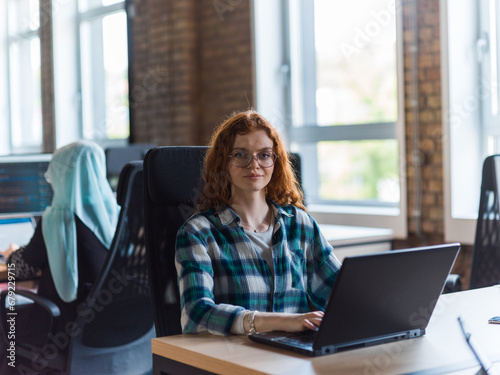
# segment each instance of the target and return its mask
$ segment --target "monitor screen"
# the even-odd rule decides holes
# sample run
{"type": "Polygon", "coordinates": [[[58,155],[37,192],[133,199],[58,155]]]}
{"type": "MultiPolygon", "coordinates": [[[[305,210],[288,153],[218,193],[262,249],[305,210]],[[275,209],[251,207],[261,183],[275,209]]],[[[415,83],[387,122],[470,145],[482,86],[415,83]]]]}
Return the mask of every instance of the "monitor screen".
{"type": "Polygon", "coordinates": [[[44,176],[51,158],[51,154],[38,154],[36,155],[14,156],[6,156],[0,157],[0,216],[22,216],[31,215],[36,216],[41,215],[46,207],[51,204],[53,192],[51,186],[46,180],[44,176]]]}

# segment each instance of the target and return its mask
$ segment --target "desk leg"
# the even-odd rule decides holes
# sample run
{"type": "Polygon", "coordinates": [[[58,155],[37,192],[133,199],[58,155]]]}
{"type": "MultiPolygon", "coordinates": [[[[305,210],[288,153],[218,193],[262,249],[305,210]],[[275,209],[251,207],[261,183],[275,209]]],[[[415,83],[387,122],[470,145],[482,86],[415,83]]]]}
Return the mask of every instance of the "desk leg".
{"type": "Polygon", "coordinates": [[[179,374],[181,375],[185,374],[200,375],[214,375],[214,373],[205,371],[177,361],[154,354],[153,355],[153,375],[174,375],[179,374]]]}

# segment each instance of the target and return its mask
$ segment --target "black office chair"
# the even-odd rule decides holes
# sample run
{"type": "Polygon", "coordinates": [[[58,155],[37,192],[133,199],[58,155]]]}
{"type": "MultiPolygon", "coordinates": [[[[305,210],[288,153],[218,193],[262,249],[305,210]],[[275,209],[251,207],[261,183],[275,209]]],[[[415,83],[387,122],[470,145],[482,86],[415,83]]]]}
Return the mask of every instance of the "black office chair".
{"type": "MultiPolygon", "coordinates": [[[[156,332],[158,337],[172,335],[181,333],[180,318],[180,305],[176,271],[174,263],[175,241],[177,232],[180,227],[194,212],[194,206],[203,189],[203,181],[201,177],[204,156],[209,147],[195,146],[166,146],[151,149],[146,155],[144,162],[145,223],[147,256],[156,332]]],[[[294,169],[300,170],[300,158],[297,154],[293,154],[291,160],[294,169]]]]}
{"type": "Polygon", "coordinates": [[[174,258],[176,234],[181,225],[189,218],[194,211],[193,207],[203,188],[201,178],[203,159],[208,147],[186,146],[166,146],[152,149],[146,154],[144,161],[144,200],[147,256],[156,333],[158,337],[172,335],[181,333],[179,293],[174,258]]]}
{"type": "MultiPolygon", "coordinates": [[[[142,161],[128,163],[121,172],[117,193],[118,202],[121,206],[117,228],[106,261],[85,302],[77,307],[77,318],[71,322],[64,322],[64,330],[54,329],[59,325],[60,311],[57,305],[43,297],[27,291],[16,291],[18,303],[22,296],[34,302],[23,305],[38,308],[40,320],[46,322],[47,330],[41,337],[30,339],[28,344],[16,340],[16,354],[18,367],[33,368],[40,373],[51,373],[55,371],[65,374],[126,374],[135,375],[152,373],[151,345],[150,341],[154,334],[154,328],[147,270],[144,235],[143,198],[143,182],[142,161]]],[[[3,291],[0,300],[1,315],[4,332],[9,332],[8,319],[8,291],[3,291]]],[[[16,318],[16,324],[21,326],[22,322],[20,314],[16,318]]]]}
{"type": "Polygon", "coordinates": [[[304,206],[306,206],[306,199],[302,181],[302,162],[300,154],[296,153],[289,153],[289,158],[292,168],[293,171],[297,180],[298,186],[300,190],[303,193],[304,197],[304,206]]]}
{"type": "Polygon", "coordinates": [[[123,168],[128,162],[142,160],[149,149],[155,147],[155,144],[143,143],[138,143],[120,147],[109,147],[105,149],[107,178],[114,192],[116,190],[120,173],[123,168]]]}
{"type": "Polygon", "coordinates": [[[478,216],[477,221],[474,247],[472,265],[469,283],[470,289],[494,285],[500,283],[500,213],[499,190],[498,178],[500,177],[500,155],[493,155],[488,157],[484,160],[482,172],[482,178],[478,216]]]}

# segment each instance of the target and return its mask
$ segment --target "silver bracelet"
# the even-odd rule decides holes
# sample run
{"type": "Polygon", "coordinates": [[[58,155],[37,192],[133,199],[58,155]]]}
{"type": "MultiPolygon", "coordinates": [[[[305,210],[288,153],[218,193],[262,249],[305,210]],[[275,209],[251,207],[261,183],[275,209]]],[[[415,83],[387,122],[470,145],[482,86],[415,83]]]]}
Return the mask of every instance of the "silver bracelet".
{"type": "Polygon", "coordinates": [[[249,332],[250,334],[254,334],[256,333],[255,324],[255,316],[258,311],[253,311],[248,314],[248,322],[247,320],[249,332]]]}

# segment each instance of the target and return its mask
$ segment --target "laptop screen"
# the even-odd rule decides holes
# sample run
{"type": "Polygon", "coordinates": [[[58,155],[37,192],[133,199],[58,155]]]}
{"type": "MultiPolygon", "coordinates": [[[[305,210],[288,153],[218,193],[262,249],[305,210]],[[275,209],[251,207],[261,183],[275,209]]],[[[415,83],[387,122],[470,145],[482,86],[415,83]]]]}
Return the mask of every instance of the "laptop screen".
{"type": "MultiPolygon", "coordinates": [[[[323,319],[320,335],[326,335],[330,332],[335,332],[332,344],[360,340],[369,337],[375,337],[393,332],[401,332],[413,330],[425,330],[430,317],[460,248],[460,244],[450,244],[403,250],[370,255],[346,258],[343,264],[337,281],[332,292],[331,300],[325,312],[329,319],[323,319]]],[[[324,337],[325,341],[330,341],[330,337],[324,337]]]]}

